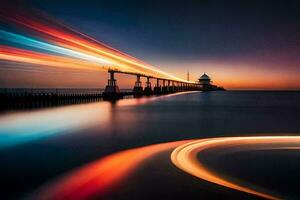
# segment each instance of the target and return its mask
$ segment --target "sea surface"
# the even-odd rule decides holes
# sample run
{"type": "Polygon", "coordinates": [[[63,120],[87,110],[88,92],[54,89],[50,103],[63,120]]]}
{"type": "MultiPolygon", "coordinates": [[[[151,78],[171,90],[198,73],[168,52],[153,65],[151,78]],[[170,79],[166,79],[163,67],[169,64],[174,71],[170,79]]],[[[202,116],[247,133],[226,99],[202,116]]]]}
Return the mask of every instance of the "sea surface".
{"type": "MultiPolygon", "coordinates": [[[[220,91],[216,92],[188,92],[162,96],[125,99],[114,102],[103,101],[74,105],[63,105],[54,107],[0,111],[0,199],[38,199],[42,197],[53,199],[55,191],[61,197],[66,194],[65,198],[117,199],[254,199],[262,197],[219,185],[192,175],[174,165],[170,157],[173,149],[181,144],[171,145],[170,142],[177,141],[184,143],[195,139],[227,137],[286,136],[300,136],[300,92],[284,91],[220,91]],[[104,166],[106,167],[104,172],[98,172],[104,166]],[[166,146],[156,145],[164,142],[166,146]]],[[[262,150],[262,148],[240,151],[216,149],[205,151],[199,159],[213,172],[252,189],[274,195],[279,198],[292,199],[299,199],[300,157],[299,144],[294,144],[293,151],[286,147],[262,150]]]]}

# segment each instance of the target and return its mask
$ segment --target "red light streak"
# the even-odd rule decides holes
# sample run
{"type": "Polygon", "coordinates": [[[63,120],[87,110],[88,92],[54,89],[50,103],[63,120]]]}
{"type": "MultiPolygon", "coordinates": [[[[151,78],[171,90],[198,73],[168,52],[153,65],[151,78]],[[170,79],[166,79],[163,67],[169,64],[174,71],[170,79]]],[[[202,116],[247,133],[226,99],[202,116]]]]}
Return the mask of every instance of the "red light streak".
{"type": "MultiPolygon", "coordinates": [[[[142,74],[148,76],[167,79],[184,82],[189,82],[166,73],[160,70],[155,67],[117,50],[95,40],[83,34],[57,22],[42,18],[47,22],[47,24],[39,19],[32,19],[16,14],[12,16],[6,16],[7,20],[11,21],[28,29],[31,31],[36,31],[35,35],[39,35],[43,39],[50,43],[72,50],[92,56],[104,59],[110,62],[109,66],[106,66],[106,69],[110,69],[123,72],[142,74]]],[[[6,57],[3,54],[1,58],[7,60],[12,59],[11,55],[6,57]]],[[[19,59],[20,62],[25,62],[31,59],[19,59]]]]}
{"type": "Polygon", "coordinates": [[[112,192],[117,184],[125,180],[129,175],[134,172],[143,161],[156,154],[177,147],[171,154],[171,160],[180,169],[194,176],[219,185],[268,199],[279,199],[273,195],[251,189],[251,186],[241,185],[218,175],[213,172],[202,163],[197,156],[201,156],[201,152],[205,150],[211,150],[224,147],[237,149],[237,151],[242,150],[286,149],[299,150],[300,137],[296,136],[261,136],[257,137],[226,137],[195,140],[189,140],[165,143],[147,146],[123,151],[108,156],[85,166],[68,174],[45,186],[32,195],[34,199],[76,199],[99,198],[103,197],[108,192],[112,192]]]}
{"type": "Polygon", "coordinates": [[[57,199],[55,200],[64,199],[87,199],[92,197],[96,197],[100,198],[107,192],[123,179],[128,176],[146,159],[156,154],[173,148],[188,141],[181,141],[177,142],[172,142],[152,145],[128,150],[113,154],[106,157],[77,170],[49,185],[41,189],[38,193],[33,195],[35,199],[57,199]]]}

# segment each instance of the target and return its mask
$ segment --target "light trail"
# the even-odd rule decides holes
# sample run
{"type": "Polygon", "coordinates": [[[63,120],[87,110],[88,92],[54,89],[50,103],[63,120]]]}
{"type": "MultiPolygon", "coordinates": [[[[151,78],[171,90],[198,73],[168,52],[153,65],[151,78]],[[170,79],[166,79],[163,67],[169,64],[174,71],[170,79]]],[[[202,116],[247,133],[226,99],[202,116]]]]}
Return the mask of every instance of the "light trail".
{"type": "MultiPolygon", "coordinates": [[[[101,70],[113,70],[118,72],[134,74],[182,82],[191,83],[195,82],[185,80],[174,76],[163,71],[138,59],[128,55],[104,44],[82,33],[53,20],[51,20],[43,15],[33,17],[34,15],[27,16],[18,12],[11,12],[3,16],[8,22],[13,23],[26,29],[29,35],[33,33],[34,37],[27,36],[11,32],[4,30],[0,30],[0,39],[12,43],[13,45],[24,46],[27,48],[32,48],[36,51],[43,51],[44,54],[58,54],[62,56],[71,57],[75,59],[82,60],[101,65],[101,70]]],[[[4,60],[34,64],[30,58],[24,58],[16,60],[17,54],[13,57],[0,52],[0,59],[4,60]]],[[[64,65],[58,64],[58,65],[62,66],[64,65]]]]}
{"type": "Polygon", "coordinates": [[[0,55],[0,59],[12,61],[16,62],[20,62],[32,64],[37,65],[42,65],[60,68],[64,68],[83,69],[96,71],[103,70],[108,70],[108,67],[103,66],[96,63],[88,62],[82,60],[74,59],[67,57],[58,56],[40,53],[30,51],[21,49],[13,48],[1,45],[0,46],[1,50],[0,55]]]}
{"type": "Polygon", "coordinates": [[[97,57],[92,56],[75,51],[69,49],[54,45],[24,36],[17,34],[1,30],[0,31],[0,36],[4,38],[8,41],[27,46],[32,47],[46,51],[47,51],[68,56],[86,60],[88,61],[92,61],[96,62],[100,64],[106,63],[107,64],[112,64],[112,63],[104,59],[97,57]]]}
{"type": "MultiPolygon", "coordinates": [[[[79,47],[92,51],[90,52],[98,53],[103,56],[107,56],[111,59],[112,57],[112,62],[121,61],[127,63],[125,64],[133,65],[140,68],[140,70],[148,70],[148,73],[152,74],[152,77],[154,72],[158,76],[163,76],[163,77],[185,82],[190,82],[183,79],[181,79],[170,74],[164,72],[131,56],[130,56],[110,47],[91,38],[80,32],[71,29],[75,32],[84,37],[92,41],[85,40],[79,37],[64,32],[44,25],[36,21],[25,19],[21,20],[15,19],[15,22],[22,24],[35,30],[46,34],[52,36],[56,38],[56,43],[62,46],[68,47],[69,48],[79,50],[83,50],[75,47],[79,47]]],[[[65,28],[70,29],[70,28],[65,26],[65,28]]],[[[118,62],[115,64],[119,64],[118,62]]]]}
{"type": "Polygon", "coordinates": [[[243,192],[255,195],[261,197],[269,199],[278,199],[277,197],[254,190],[249,187],[243,186],[237,183],[231,181],[219,176],[207,168],[204,164],[200,162],[197,156],[201,156],[201,152],[205,150],[212,150],[218,148],[223,148],[227,147],[231,149],[236,147],[237,151],[244,150],[253,150],[257,149],[261,150],[268,149],[298,149],[300,144],[300,136],[266,136],[264,137],[232,137],[216,138],[206,139],[194,141],[190,143],[184,144],[178,147],[172,152],[171,157],[172,162],[179,168],[188,173],[194,176],[207,181],[223,186],[243,192]]]}
{"type": "Polygon", "coordinates": [[[296,150],[300,150],[300,137],[294,136],[265,136],[263,137],[229,137],[213,138],[197,140],[187,140],[151,145],[119,152],[100,159],[67,174],[46,185],[33,194],[31,199],[79,199],[100,198],[104,196],[108,193],[117,190],[117,184],[122,182],[126,183],[126,178],[136,170],[140,164],[149,158],[159,153],[176,148],[171,155],[172,162],[179,168],[192,175],[202,179],[219,185],[268,199],[279,199],[278,197],[255,190],[250,187],[243,186],[219,176],[211,171],[200,162],[197,158],[205,150],[210,150],[223,148],[236,149],[236,151],[247,150],[281,149],[296,150]]]}
{"type": "Polygon", "coordinates": [[[158,153],[172,149],[181,144],[188,142],[189,141],[179,141],[177,142],[172,142],[152,145],[128,150],[123,151],[108,156],[85,166],[68,174],[68,175],[59,179],[51,184],[47,185],[34,194],[30,199],[57,200],[68,199],[77,200],[82,199],[101,198],[103,195],[128,176],[146,159],[158,153]]]}

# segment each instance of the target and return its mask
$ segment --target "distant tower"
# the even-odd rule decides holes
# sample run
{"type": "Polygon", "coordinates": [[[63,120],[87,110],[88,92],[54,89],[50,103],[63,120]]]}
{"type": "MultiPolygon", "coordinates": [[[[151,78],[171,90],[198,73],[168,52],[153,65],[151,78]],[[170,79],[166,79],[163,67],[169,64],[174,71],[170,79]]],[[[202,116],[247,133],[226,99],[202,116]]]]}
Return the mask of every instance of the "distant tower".
{"type": "Polygon", "coordinates": [[[187,72],[187,81],[191,80],[190,79],[189,74],[189,69],[187,72]]]}

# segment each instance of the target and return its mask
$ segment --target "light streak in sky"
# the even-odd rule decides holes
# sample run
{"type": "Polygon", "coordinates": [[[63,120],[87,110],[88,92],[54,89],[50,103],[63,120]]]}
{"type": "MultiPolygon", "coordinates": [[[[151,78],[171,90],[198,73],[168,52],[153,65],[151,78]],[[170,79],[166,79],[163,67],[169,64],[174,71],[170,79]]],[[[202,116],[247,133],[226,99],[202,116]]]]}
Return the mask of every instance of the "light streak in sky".
{"type": "Polygon", "coordinates": [[[40,53],[38,53],[26,50],[14,48],[9,47],[0,45],[1,51],[0,55],[0,59],[5,59],[16,62],[21,62],[33,64],[38,65],[42,65],[56,67],[69,68],[84,69],[95,70],[93,71],[107,69],[107,67],[94,63],[88,62],[81,60],[65,57],[40,53]]]}
{"type": "MultiPolygon", "coordinates": [[[[185,82],[189,82],[162,71],[151,65],[144,63],[144,62],[101,43],[86,35],[59,23],[44,16],[40,16],[44,21],[38,18],[34,19],[23,16],[18,13],[10,15],[4,17],[10,23],[12,22],[28,30],[26,35],[34,33],[34,37],[22,35],[4,30],[0,30],[0,39],[10,43],[13,45],[24,46],[33,51],[41,51],[45,54],[58,54],[62,56],[71,57],[74,59],[84,60],[93,64],[99,64],[99,67],[103,70],[113,70],[122,72],[135,73],[148,76],[185,82]]],[[[32,63],[29,54],[29,58],[15,59],[16,55],[13,57],[0,52],[0,59],[17,62],[22,62],[34,64],[41,64],[39,63],[32,63]]]]}
{"type": "Polygon", "coordinates": [[[171,155],[172,162],[179,168],[192,175],[202,179],[219,185],[268,199],[279,199],[275,196],[251,189],[251,186],[244,186],[233,182],[217,175],[208,169],[197,157],[205,150],[210,150],[223,148],[234,149],[237,151],[247,150],[282,149],[299,149],[300,141],[300,136],[261,136],[257,137],[225,137],[194,140],[187,140],[151,145],[127,150],[112,154],[84,166],[67,174],[44,186],[32,195],[32,199],[78,199],[101,198],[106,194],[114,191],[116,185],[123,181],[138,168],[138,166],[150,157],[154,156],[159,153],[176,148],[171,155]]]}
{"type": "Polygon", "coordinates": [[[39,49],[68,56],[86,60],[96,62],[100,64],[106,63],[110,63],[110,62],[104,59],[97,57],[92,56],[71,50],[69,49],[54,45],[24,36],[1,30],[0,31],[0,36],[8,41],[27,46],[32,47],[39,49]]]}
{"type": "MultiPolygon", "coordinates": [[[[146,71],[154,76],[153,72],[157,76],[161,76],[170,78],[176,80],[187,82],[186,80],[180,79],[170,74],[164,72],[131,56],[130,56],[110,47],[91,38],[80,32],[65,26],[66,25],[61,25],[68,29],[70,29],[81,36],[83,36],[91,41],[84,40],[80,37],[75,36],[77,35],[72,35],[50,27],[36,21],[25,19],[21,20],[15,19],[15,22],[22,24],[35,30],[46,34],[55,37],[57,40],[55,42],[62,46],[77,50],[78,51],[82,51],[82,48],[89,50],[85,53],[90,53],[92,52],[97,53],[100,55],[108,56],[114,63],[118,61],[125,62],[126,64],[133,65],[141,70],[148,70],[146,71]],[[76,48],[76,46],[81,48],[76,48]]],[[[120,64],[119,62],[115,64],[120,64]]]]}

